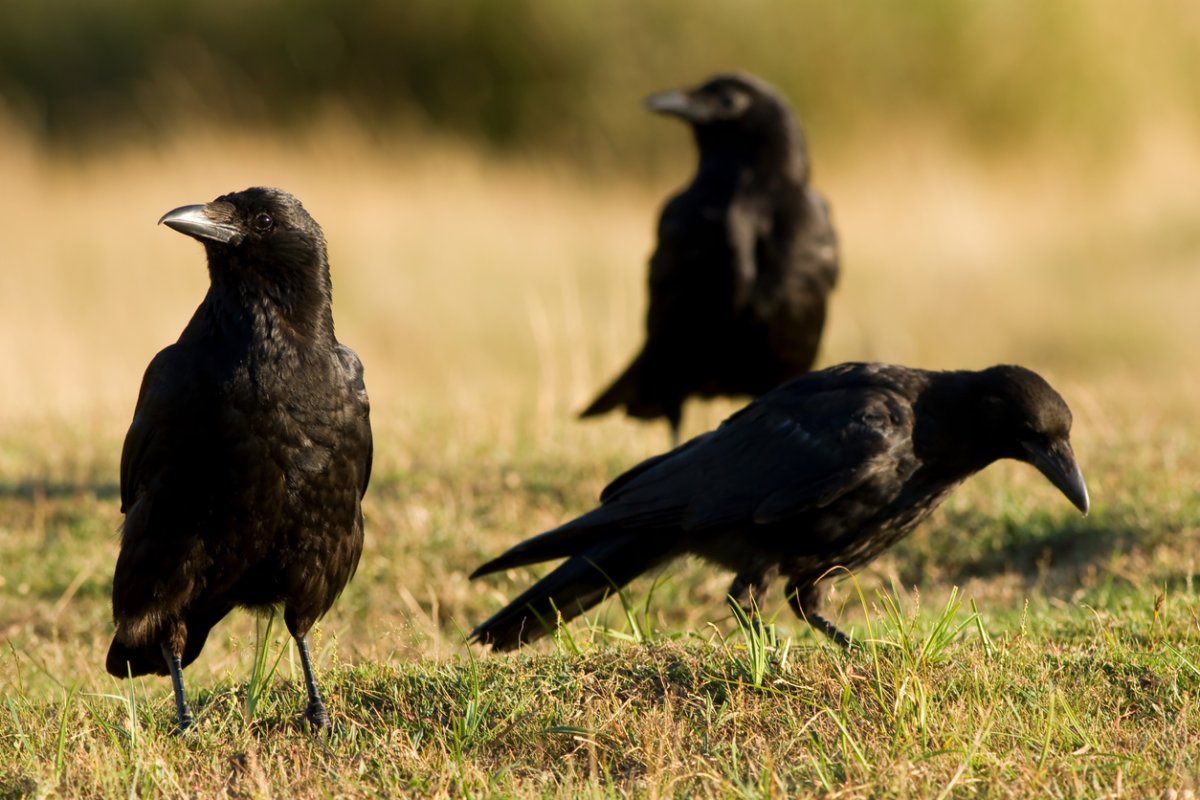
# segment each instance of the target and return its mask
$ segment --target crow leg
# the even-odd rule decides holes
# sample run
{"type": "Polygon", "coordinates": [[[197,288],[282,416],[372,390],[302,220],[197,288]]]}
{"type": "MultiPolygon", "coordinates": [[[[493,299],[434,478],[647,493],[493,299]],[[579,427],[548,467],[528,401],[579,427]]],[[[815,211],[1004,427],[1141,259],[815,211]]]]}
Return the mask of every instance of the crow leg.
{"type": "Polygon", "coordinates": [[[169,670],[173,689],[178,721],[178,731],[183,732],[192,726],[194,720],[186,700],[183,683],[181,658],[179,654],[173,653],[165,645],[161,645],[161,650],[169,670]]]}
{"type": "Polygon", "coordinates": [[[728,591],[729,602],[740,608],[745,615],[747,620],[760,621],[760,600],[768,588],[771,582],[778,574],[779,570],[777,565],[770,565],[750,570],[745,570],[737,574],[731,584],[728,591]]]}
{"type": "Polygon", "coordinates": [[[330,728],[330,720],[314,677],[310,656],[305,635],[295,636],[299,651],[309,700],[304,715],[314,730],[318,731],[330,728]]]}
{"type": "Polygon", "coordinates": [[[818,613],[819,602],[816,583],[810,583],[806,581],[794,581],[787,586],[788,602],[795,614],[800,618],[844,648],[849,648],[851,641],[849,637],[841,631],[832,623],[818,613]]]}

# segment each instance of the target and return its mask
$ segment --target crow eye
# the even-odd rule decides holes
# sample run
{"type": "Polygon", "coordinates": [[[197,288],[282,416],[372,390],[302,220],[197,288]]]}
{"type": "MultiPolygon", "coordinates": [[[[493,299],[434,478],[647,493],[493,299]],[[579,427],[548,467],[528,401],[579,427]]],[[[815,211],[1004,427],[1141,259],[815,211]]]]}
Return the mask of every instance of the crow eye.
{"type": "Polygon", "coordinates": [[[728,90],[720,95],[718,99],[718,104],[722,113],[731,117],[741,114],[750,104],[750,97],[741,91],[733,90],[728,90]]]}
{"type": "Polygon", "coordinates": [[[260,213],[254,218],[253,223],[256,230],[265,231],[271,228],[273,224],[273,220],[271,216],[264,212],[265,213],[260,213]]]}

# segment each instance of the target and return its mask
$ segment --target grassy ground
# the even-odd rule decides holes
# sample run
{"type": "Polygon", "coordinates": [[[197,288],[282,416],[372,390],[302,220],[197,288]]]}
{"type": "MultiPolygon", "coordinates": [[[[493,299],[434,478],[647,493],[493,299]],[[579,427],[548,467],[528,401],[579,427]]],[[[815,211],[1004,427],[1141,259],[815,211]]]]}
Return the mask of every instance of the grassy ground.
{"type": "MultiPolygon", "coordinates": [[[[1075,442],[1095,503],[1085,520],[1026,466],[1000,463],[964,486],[927,525],[861,575],[830,587],[827,608],[868,646],[837,653],[791,619],[780,593],[763,610],[778,624],[777,639],[744,636],[721,601],[729,576],[693,562],[631,585],[626,606],[610,601],[557,640],[500,658],[464,646],[462,633],[532,579],[525,569],[469,584],[469,569],[513,542],[589,507],[608,478],[666,445],[666,430],[613,419],[583,426],[571,416],[637,346],[653,213],[669,186],[582,179],[557,165],[497,163],[447,145],[372,143],[336,126],[285,142],[250,136],[222,140],[200,133],[152,152],[115,152],[79,163],[47,158],[11,132],[0,157],[9,186],[0,199],[0,470],[0,796],[798,796],[1154,796],[1200,789],[1200,599],[1195,584],[1200,548],[1200,444],[1197,439],[1200,270],[1200,152],[1164,132],[1102,170],[1067,169],[1056,152],[981,168],[926,131],[906,134],[854,161],[818,160],[818,184],[830,195],[844,243],[844,280],[837,293],[823,361],[871,358],[937,368],[1019,361],[1047,375],[1076,411],[1075,442]],[[221,625],[186,676],[200,723],[193,735],[175,738],[168,682],[111,680],[101,668],[111,629],[106,602],[117,543],[116,462],[141,371],[154,352],[177,335],[207,283],[198,246],[153,224],[165,210],[254,183],[280,184],[302,197],[330,239],[339,335],[364,357],[377,435],[377,472],[366,502],[369,536],[358,574],[315,637],[318,666],[337,730],[318,741],[300,730],[298,664],[278,625],[237,613],[221,625]]],[[[686,432],[710,428],[734,405],[689,406],[686,432]]]]}

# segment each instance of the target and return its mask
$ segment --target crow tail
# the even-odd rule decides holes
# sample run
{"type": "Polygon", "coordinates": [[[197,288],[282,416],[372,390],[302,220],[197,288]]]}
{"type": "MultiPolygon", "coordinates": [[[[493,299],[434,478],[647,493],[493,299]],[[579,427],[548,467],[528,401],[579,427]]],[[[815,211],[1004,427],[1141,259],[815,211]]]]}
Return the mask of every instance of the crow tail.
{"type": "Polygon", "coordinates": [[[663,544],[651,550],[645,545],[656,537],[624,535],[570,558],[474,630],[470,640],[490,645],[497,651],[511,650],[553,631],[560,620],[566,622],[594,606],[641,574],[668,559],[673,548],[667,546],[671,537],[659,537],[663,544]]]}

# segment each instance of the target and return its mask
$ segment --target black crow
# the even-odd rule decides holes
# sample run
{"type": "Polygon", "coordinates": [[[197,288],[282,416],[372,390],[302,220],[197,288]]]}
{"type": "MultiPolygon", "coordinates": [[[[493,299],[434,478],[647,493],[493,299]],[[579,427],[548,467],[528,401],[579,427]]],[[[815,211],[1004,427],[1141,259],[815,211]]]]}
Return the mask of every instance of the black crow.
{"type": "Polygon", "coordinates": [[[262,610],[282,605],[285,624],[297,643],[310,700],[304,716],[316,730],[328,726],[329,718],[316,685],[306,641],[307,631],[330,608],[356,569],[364,541],[361,503],[372,464],[372,439],[362,365],[356,354],[336,340],[331,309],[331,281],[325,241],[319,226],[292,195],[276,189],[253,188],[168,212],[159,222],[199,240],[206,250],[211,286],[177,342],[158,353],[146,371],[121,457],[121,509],[125,516],[113,587],[115,633],[105,665],[114,676],[171,675],[181,730],[192,724],[180,672],[200,654],[210,629],[236,606],[262,610]]]}
{"type": "Polygon", "coordinates": [[[603,491],[599,507],[560,527],[524,541],[476,570],[471,577],[563,557],[566,561],[472,632],[473,639],[505,651],[540,637],[560,618],[570,620],[643,572],[678,556],[692,553],[736,573],[729,595],[744,608],[764,591],[776,575],[787,578],[787,598],[795,613],[842,645],[849,639],[818,613],[817,584],[834,566],[852,570],[863,566],[914,528],[965,479],[998,459],[1011,458],[1032,464],[1086,514],[1089,497],[1069,441],[1072,416],[1064,400],[1037,374],[1018,366],[997,366],[981,371],[933,372],[883,364],[845,364],[798,377],[753,401],[714,430],[628,470],[603,491]]]}
{"type": "Polygon", "coordinates": [[[683,404],[687,396],[759,395],[813,366],[826,316],[826,301],[838,278],[837,242],[824,198],[809,185],[810,165],[803,133],[781,95],[761,80],[747,75],[718,75],[694,90],[657,93],[645,101],[650,110],[680,117],[691,125],[699,151],[699,167],[690,184],[667,202],[660,217],[657,246],[649,266],[649,304],[644,347],[625,371],[580,414],[586,418],[624,406],[627,415],[644,419],[665,417],[671,427],[672,445],[677,444],[683,404]]]}

